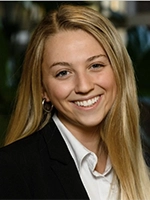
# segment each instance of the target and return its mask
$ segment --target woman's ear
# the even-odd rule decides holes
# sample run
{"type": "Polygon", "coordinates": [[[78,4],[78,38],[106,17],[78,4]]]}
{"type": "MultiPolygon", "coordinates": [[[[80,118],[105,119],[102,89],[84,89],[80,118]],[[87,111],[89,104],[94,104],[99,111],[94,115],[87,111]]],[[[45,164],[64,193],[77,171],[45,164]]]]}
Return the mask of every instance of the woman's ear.
{"type": "Polygon", "coordinates": [[[48,102],[50,101],[50,99],[44,87],[42,87],[42,99],[45,99],[47,103],[48,102]]]}

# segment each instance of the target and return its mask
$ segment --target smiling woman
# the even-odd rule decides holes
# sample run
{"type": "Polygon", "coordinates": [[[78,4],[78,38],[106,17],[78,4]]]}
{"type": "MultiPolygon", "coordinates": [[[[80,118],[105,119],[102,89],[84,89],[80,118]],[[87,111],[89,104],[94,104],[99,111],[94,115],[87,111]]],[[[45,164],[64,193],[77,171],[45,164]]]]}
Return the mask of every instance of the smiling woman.
{"type": "Polygon", "coordinates": [[[85,132],[84,136],[88,137],[87,131],[84,127],[91,127],[93,128],[92,132],[97,132],[97,142],[100,138],[99,131],[97,128],[106,115],[110,109],[115,99],[117,89],[115,80],[112,68],[105,52],[97,40],[92,36],[86,32],[82,30],[77,30],[73,31],[61,31],[48,39],[45,44],[45,48],[44,53],[42,71],[43,69],[43,96],[46,100],[51,102],[57,110],[57,116],[66,127],[70,130],[72,134],[80,140],[78,137],[82,137],[81,131],[85,132]],[[75,135],[77,131],[79,136],[75,135]],[[97,129],[97,131],[93,130],[97,129]]]}
{"type": "Polygon", "coordinates": [[[10,124],[8,133],[6,139],[5,147],[0,149],[0,197],[12,199],[67,199],[122,200],[131,200],[135,199],[148,200],[150,195],[149,189],[150,185],[148,170],[143,157],[139,131],[139,112],[134,74],[132,63],[122,42],[116,30],[110,22],[99,13],[89,8],[80,6],[63,5],[58,8],[58,10],[48,13],[35,30],[28,47],[25,58],[15,109],[10,124]]]}

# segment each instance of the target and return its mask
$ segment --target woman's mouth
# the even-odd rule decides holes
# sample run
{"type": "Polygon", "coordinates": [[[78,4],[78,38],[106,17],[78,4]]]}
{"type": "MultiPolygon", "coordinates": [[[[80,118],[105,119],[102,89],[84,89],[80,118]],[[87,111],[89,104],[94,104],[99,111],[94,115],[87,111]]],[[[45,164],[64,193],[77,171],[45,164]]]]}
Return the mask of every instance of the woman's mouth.
{"type": "Polygon", "coordinates": [[[88,100],[81,101],[77,101],[73,102],[78,106],[83,107],[88,107],[92,106],[99,100],[100,96],[99,96],[92,98],[88,100]]]}

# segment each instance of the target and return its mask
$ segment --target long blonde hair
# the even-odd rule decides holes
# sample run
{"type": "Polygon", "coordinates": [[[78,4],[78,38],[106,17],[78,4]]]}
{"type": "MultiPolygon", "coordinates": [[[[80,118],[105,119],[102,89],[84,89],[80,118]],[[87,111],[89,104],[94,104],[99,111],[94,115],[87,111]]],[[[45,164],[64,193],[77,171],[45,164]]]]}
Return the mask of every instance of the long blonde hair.
{"type": "Polygon", "coordinates": [[[42,75],[41,68],[43,60],[44,45],[48,37],[62,30],[72,30],[81,29],[93,35],[102,46],[106,52],[111,64],[116,80],[118,93],[114,104],[103,123],[103,125],[100,133],[108,152],[116,175],[119,181],[120,187],[120,200],[148,200],[150,197],[150,184],[148,175],[148,171],[143,158],[139,130],[139,111],[134,73],[131,61],[118,33],[110,21],[95,11],[87,7],[66,5],[58,7],[58,10],[48,14],[41,22],[35,31],[28,46],[24,62],[23,70],[19,87],[15,110],[11,119],[9,131],[6,140],[6,145],[16,140],[31,134],[42,127],[48,122],[50,115],[44,116],[42,108],[42,75]]]}

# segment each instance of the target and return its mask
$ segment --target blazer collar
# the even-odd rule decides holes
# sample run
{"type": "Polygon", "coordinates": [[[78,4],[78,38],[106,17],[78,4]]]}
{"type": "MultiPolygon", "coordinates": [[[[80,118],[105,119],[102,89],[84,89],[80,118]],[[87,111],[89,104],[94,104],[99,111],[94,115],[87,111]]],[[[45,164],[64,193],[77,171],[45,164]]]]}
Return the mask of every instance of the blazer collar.
{"type": "Polygon", "coordinates": [[[64,164],[68,164],[69,162],[72,158],[66,145],[65,142],[62,137],[57,127],[52,119],[51,119],[49,123],[47,124],[44,136],[49,150],[50,157],[55,160],[55,159],[59,161],[64,164]]]}
{"type": "Polygon", "coordinates": [[[68,199],[89,199],[89,198],[81,180],[73,159],[58,129],[53,120],[51,119],[44,129],[45,130],[43,135],[48,148],[50,158],[51,162],[51,166],[57,175],[65,192],[68,199]]]}

